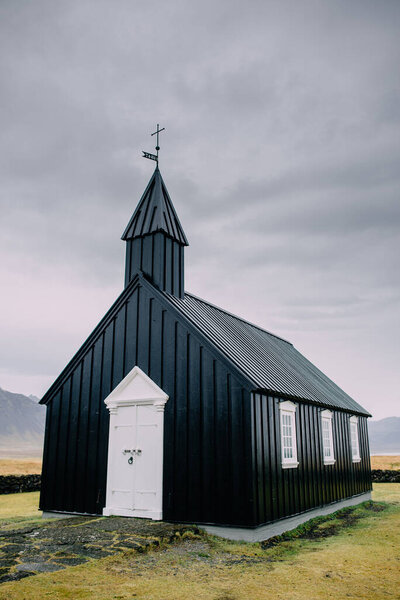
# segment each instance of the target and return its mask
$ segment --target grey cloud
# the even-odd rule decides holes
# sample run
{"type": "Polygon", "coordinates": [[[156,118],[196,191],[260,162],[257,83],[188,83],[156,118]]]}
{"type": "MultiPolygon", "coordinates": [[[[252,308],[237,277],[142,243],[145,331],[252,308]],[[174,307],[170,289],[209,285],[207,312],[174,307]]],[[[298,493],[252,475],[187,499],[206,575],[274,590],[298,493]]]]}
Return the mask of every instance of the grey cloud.
{"type": "Polygon", "coordinates": [[[337,358],[340,379],[371,399],[372,382],[360,374],[368,371],[376,337],[383,358],[377,376],[395,388],[393,331],[399,321],[399,138],[399,88],[398,83],[400,6],[397,1],[380,3],[369,0],[330,3],[249,1],[188,3],[181,0],[135,4],[128,0],[17,3],[7,0],[0,4],[0,262],[2,283],[7,291],[3,313],[9,314],[22,286],[31,294],[32,312],[21,315],[18,332],[3,323],[0,344],[1,364],[25,374],[56,373],[88,332],[87,314],[69,313],[76,328],[69,336],[63,325],[62,289],[91,304],[98,315],[122,288],[124,251],[120,236],[145,187],[153,166],[139,158],[142,149],[151,151],[154,139],[149,136],[156,121],[168,128],[162,141],[161,170],[191,245],[186,252],[187,280],[192,290],[271,329],[281,328],[289,339],[300,342],[318,356],[334,356],[341,336],[354,349],[356,379],[337,358]],[[47,280],[58,305],[46,316],[40,306],[47,280]],[[40,350],[29,352],[45,334],[40,350]],[[45,328],[50,319],[53,332],[45,328]]]}

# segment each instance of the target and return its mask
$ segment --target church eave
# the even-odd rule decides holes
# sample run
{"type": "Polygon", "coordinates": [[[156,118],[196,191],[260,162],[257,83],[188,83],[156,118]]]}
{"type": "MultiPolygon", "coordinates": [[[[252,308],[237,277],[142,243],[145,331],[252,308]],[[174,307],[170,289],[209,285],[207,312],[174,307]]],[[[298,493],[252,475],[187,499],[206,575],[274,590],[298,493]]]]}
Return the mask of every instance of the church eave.
{"type": "Polygon", "coordinates": [[[120,238],[124,241],[130,241],[136,239],[144,238],[148,237],[157,233],[162,233],[168,238],[178,243],[182,246],[186,246],[185,247],[189,246],[189,244],[186,240],[185,242],[181,241],[164,229],[164,228],[161,227],[156,229],[149,233],[145,233],[138,235],[133,236],[135,237],[120,238]]]}
{"type": "Polygon", "coordinates": [[[42,404],[46,404],[52,399],[59,389],[65,382],[75,367],[85,355],[87,351],[97,340],[123,304],[140,284],[140,276],[138,273],[118,297],[107,312],[70,360],[57,378],[38,403],[42,404]]]}

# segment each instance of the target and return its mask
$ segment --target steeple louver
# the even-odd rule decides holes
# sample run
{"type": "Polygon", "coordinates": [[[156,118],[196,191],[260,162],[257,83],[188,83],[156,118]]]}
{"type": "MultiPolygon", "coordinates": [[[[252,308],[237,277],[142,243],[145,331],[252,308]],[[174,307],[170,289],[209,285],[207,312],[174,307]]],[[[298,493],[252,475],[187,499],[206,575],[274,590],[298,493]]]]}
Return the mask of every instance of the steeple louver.
{"type": "Polygon", "coordinates": [[[157,166],[122,236],[123,241],[127,241],[125,279],[125,287],[139,270],[146,274],[154,284],[162,290],[182,298],[184,294],[184,247],[188,245],[188,242],[160,172],[157,166]]]}

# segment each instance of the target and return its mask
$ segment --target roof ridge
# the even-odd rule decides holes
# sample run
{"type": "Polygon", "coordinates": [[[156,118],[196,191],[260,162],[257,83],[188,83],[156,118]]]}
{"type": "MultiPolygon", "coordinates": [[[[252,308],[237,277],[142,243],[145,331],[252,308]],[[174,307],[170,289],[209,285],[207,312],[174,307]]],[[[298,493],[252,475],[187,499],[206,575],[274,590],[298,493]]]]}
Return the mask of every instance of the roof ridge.
{"type": "Polygon", "coordinates": [[[223,313],[257,329],[290,345],[290,346],[294,346],[291,342],[282,337],[267,330],[251,322],[220,307],[199,297],[194,294],[185,291],[185,295],[187,295],[216,309],[223,313]]]}

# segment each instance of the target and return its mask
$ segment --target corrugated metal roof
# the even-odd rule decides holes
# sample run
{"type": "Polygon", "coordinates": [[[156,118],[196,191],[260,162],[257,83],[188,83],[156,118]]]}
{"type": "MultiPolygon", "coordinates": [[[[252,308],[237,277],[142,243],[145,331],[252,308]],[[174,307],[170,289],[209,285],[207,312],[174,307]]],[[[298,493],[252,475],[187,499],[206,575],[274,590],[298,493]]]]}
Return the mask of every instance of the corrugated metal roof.
{"type": "Polygon", "coordinates": [[[193,295],[186,293],[183,299],[163,293],[174,306],[186,317],[238,367],[254,385],[255,389],[264,390],[280,395],[306,400],[330,407],[368,415],[369,413],[342,390],[299,352],[294,347],[291,343],[219,308],[193,295]]]}
{"type": "Polygon", "coordinates": [[[158,231],[163,231],[172,238],[187,247],[188,242],[175,210],[160,172],[157,166],[142,196],[140,201],[129,222],[122,236],[123,240],[139,237],[158,231]]]}

